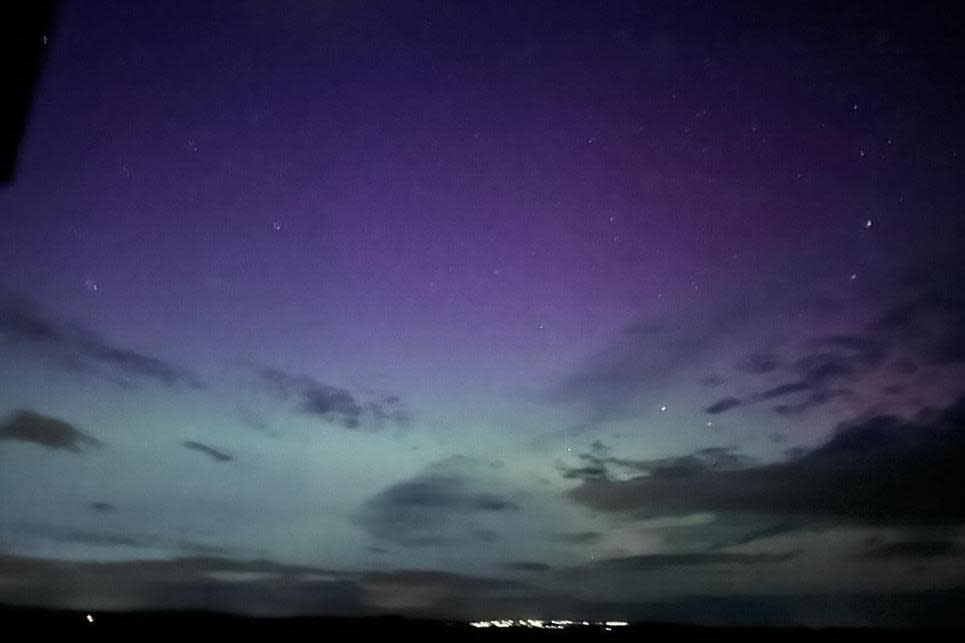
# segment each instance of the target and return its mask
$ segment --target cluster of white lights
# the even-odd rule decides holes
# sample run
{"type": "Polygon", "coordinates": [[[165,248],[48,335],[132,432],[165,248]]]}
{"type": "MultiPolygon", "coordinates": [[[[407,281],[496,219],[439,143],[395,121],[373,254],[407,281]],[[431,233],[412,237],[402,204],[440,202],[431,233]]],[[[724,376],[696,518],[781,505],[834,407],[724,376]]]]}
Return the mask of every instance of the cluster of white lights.
{"type": "Polygon", "coordinates": [[[469,624],[477,628],[512,628],[561,629],[569,627],[604,627],[608,629],[615,627],[622,627],[629,624],[624,621],[611,621],[601,622],[562,620],[518,619],[501,619],[497,620],[474,621],[469,624]]]}

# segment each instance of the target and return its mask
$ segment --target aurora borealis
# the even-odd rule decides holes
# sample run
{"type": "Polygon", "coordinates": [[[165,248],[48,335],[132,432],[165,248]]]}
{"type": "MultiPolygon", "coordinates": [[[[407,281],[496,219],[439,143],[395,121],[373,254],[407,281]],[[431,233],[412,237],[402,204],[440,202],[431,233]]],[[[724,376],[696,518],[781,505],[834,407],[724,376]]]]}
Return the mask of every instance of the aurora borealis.
{"type": "Polygon", "coordinates": [[[397,613],[467,618],[648,618],[702,622],[919,624],[931,596],[950,596],[964,588],[965,355],[962,22],[951,4],[791,3],[63,2],[47,50],[14,181],[0,191],[0,601],[87,609],[193,607],[260,613],[397,613]]]}

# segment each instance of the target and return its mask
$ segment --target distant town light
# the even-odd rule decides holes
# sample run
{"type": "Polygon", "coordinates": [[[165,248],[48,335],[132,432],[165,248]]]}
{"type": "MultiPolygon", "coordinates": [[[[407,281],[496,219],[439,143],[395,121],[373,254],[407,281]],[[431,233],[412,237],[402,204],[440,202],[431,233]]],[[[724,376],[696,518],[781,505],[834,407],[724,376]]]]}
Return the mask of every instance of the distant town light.
{"type": "Polygon", "coordinates": [[[552,629],[557,630],[569,627],[601,627],[607,630],[628,625],[626,621],[613,621],[599,622],[563,620],[523,619],[493,619],[495,620],[472,621],[468,624],[475,628],[488,628],[493,627],[502,628],[552,629]]]}

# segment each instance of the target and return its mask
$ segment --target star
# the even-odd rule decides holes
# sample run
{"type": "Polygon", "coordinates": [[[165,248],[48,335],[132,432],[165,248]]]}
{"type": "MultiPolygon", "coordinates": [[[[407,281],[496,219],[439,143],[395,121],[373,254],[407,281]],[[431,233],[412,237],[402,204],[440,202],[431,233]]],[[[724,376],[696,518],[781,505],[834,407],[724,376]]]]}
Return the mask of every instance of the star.
{"type": "Polygon", "coordinates": [[[871,219],[867,219],[864,224],[864,227],[867,229],[872,227],[873,223],[871,219]]]}

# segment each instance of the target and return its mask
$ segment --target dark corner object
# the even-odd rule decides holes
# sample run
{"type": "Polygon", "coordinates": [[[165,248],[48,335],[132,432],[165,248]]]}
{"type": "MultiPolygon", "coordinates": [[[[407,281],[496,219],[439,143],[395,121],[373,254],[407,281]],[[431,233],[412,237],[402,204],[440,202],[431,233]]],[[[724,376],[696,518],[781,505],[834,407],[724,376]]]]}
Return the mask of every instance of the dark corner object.
{"type": "Polygon", "coordinates": [[[14,178],[19,148],[24,136],[33,95],[40,73],[46,49],[50,41],[58,2],[54,0],[13,0],[0,3],[0,78],[2,83],[0,107],[0,184],[10,183],[14,178]]]}

